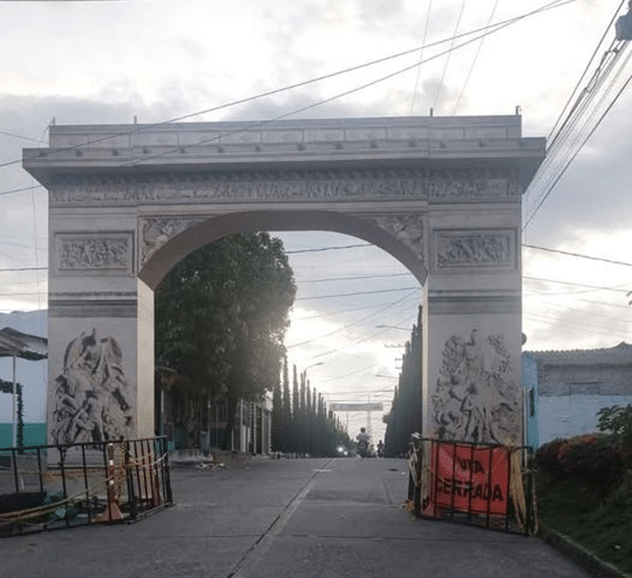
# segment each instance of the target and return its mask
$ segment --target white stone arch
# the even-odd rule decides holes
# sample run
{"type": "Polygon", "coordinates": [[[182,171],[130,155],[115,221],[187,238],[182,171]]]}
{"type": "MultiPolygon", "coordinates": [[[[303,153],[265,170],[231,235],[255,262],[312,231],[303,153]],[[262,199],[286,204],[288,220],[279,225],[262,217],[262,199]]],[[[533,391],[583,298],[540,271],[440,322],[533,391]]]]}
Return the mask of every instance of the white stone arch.
{"type": "Polygon", "coordinates": [[[49,190],[49,369],[48,422],[49,442],[65,442],[97,432],[144,437],[154,434],[153,417],[153,290],[169,268],[195,248],[230,233],[251,230],[328,230],[351,234],[379,246],[404,264],[423,285],[423,432],[447,438],[505,442],[522,440],[521,341],[521,196],[545,154],[545,139],[522,137],[520,116],[510,116],[297,120],[268,123],[183,123],[148,125],[51,126],[49,148],[24,150],[24,167],[49,190]],[[70,411],[81,412],[76,422],[58,419],[70,411]]]}

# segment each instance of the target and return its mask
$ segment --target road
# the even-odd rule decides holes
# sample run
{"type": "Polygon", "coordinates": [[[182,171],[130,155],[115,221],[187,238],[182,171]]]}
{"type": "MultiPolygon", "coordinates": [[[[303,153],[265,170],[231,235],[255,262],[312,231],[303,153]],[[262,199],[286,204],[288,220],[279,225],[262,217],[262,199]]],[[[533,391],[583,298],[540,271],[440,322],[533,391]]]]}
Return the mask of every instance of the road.
{"type": "Polygon", "coordinates": [[[401,507],[406,497],[407,472],[404,460],[342,458],[334,459],[244,459],[232,461],[220,470],[185,468],[172,470],[175,505],[129,525],[83,527],[0,540],[0,577],[56,578],[72,576],[129,578],[160,577],[253,578],[429,577],[434,578],[470,577],[501,578],[583,578],[589,575],[539,540],[477,528],[417,519],[401,507]]]}

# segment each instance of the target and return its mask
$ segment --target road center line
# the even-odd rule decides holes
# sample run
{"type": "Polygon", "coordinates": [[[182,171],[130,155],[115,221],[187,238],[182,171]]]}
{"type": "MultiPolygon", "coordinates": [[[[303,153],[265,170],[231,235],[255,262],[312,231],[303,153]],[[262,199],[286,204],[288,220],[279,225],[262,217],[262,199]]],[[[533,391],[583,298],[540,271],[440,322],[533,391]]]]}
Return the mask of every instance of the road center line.
{"type": "MultiPolygon", "coordinates": [[[[259,562],[273,543],[275,539],[301,504],[305,498],[316,484],[316,475],[323,470],[314,470],[306,483],[303,487],[283,510],[275,519],[268,528],[244,555],[227,576],[227,578],[245,578],[255,574],[253,573],[259,566],[259,562]]],[[[325,469],[335,458],[331,458],[324,466],[325,469]]]]}

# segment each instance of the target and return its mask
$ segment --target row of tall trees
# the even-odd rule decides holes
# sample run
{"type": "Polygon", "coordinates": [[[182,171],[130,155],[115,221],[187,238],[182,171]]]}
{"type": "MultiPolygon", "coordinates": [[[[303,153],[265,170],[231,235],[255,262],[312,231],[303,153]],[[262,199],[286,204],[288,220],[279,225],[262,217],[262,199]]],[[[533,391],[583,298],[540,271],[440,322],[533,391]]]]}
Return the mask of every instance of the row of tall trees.
{"type": "Polygon", "coordinates": [[[282,383],[277,383],[273,391],[272,436],[272,446],[274,451],[302,453],[319,457],[336,455],[337,448],[340,444],[349,445],[348,434],[333,412],[329,411],[321,394],[311,387],[305,372],[298,374],[296,365],[293,365],[293,374],[291,388],[288,361],[284,358],[282,383]]]}
{"type": "Polygon", "coordinates": [[[422,356],[422,310],[420,306],[417,323],[413,328],[410,340],[406,343],[398,385],[395,390],[391,410],[384,418],[387,423],[387,428],[385,434],[385,456],[390,457],[397,457],[406,453],[411,434],[415,432],[421,432],[422,422],[422,368],[421,364],[422,356]]]}
{"type": "Polygon", "coordinates": [[[204,426],[209,401],[219,394],[225,394],[228,420],[223,446],[227,446],[234,423],[236,406],[239,400],[259,400],[279,382],[285,349],[283,341],[296,291],[294,276],[281,240],[266,233],[249,233],[228,236],[201,248],[186,257],[167,274],[155,292],[155,332],[156,364],[174,370],[184,378],[182,396],[188,423],[181,424],[192,434],[204,426]]]}

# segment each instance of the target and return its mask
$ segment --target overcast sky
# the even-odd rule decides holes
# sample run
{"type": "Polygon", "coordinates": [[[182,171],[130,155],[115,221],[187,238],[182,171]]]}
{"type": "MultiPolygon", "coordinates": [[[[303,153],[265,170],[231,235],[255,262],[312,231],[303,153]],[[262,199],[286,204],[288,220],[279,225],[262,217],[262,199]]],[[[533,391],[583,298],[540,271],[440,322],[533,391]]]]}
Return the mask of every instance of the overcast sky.
{"type": "MultiPolygon", "coordinates": [[[[621,1],[617,0],[575,0],[529,17],[449,53],[472,35],[431,47],[432,43],[536,10],[551,1],[543,0],[272,0],[265,2],[250,0],[141,0],[100,2],[0,2],[0,164],[20,159],[22,147],[47,146],[47,127],[53,118],[57,124],[106,123],[157,122],[211,108],[424,45],[425,49],[362,70],[190,119],[197,121],[269,119],[321,101],[410,66],[409,72],[311,109],[301,117],[341,117],[429,115],[481,115],[512,114],[521,106],[524,136],[548,137],[621,1]]],[[[364,244],[360,239],[326,233],[282,233],[300,287],[287,340],[291,362],[308,371],[311,383],[332,401],[391,400],[401,349],[417,316],[422,289],[402,265],[377,248],[365,246],[314,252],[304,250],[364,244]],[[328,297],[368,291],[384,291],[363,296],[328,297]],[[379,328],[379,324],[406,329],[379,328]]],[[[523,240],[526,244],[631,263],[632,167],[632,89],[623,93],[526,228],[523,240]]],[[[631,267],[528,248],[523,250],[524,289],[523,326],[528,349],[562,349],[612,346],[629,338],[632,316],[626,293],[632,289],[631,267]]],[[[0,269],[47,266],[47,197],[43,188],[6,193],[38,184],[15,163],[0,168],[0,269]]],[[[46,308],[46,271],[1,272],[0,312],[46,308]]],[[[525,217],[529,217],[543,188],[525,198],[525,217]]],[[[353,431],[366,417],[352,416],[353,431]]],[[[615,33],[612,28],[605,34],[609,45],[615,33]]],[[[620,78],[631,75],[629,64],[620,78]]],[[[374,427],[381,417],[373,414],[374,427]]]]}

